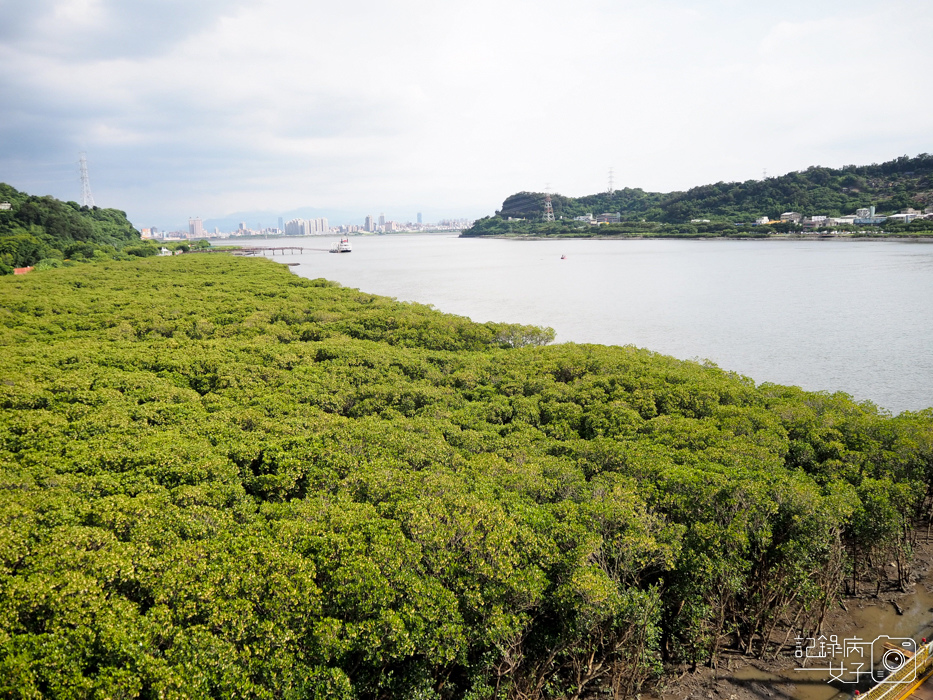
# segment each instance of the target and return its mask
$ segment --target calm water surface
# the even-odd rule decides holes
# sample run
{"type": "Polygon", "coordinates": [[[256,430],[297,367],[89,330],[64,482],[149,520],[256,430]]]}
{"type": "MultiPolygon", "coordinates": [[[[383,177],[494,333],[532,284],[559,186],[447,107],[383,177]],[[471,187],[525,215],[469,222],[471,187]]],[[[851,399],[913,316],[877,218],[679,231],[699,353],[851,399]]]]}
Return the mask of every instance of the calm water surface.
{"type": "Polygon", "coordinates": [[[724,368],[764,381],[801,386],[810,390],[845,391],[860,400],[868,399],[893,412],[933,407],[933,244],[886,241],[644,241],[600,240],[528,241],[455,238],[451,235],[394,235],[352,238],[353,254],[335,255],[308,247],[326,249],[337,237],[277,240],[269,245],[299,245],[307,248],[301,256],[269,256],[280,261],[301,263],[292,270],[307,278],[323,277],[369,292],[432,305],[441,310],[483,321],[520,322],[554,327],[558,342],[631,344],[685,359],[709,359],[724,368]]]}

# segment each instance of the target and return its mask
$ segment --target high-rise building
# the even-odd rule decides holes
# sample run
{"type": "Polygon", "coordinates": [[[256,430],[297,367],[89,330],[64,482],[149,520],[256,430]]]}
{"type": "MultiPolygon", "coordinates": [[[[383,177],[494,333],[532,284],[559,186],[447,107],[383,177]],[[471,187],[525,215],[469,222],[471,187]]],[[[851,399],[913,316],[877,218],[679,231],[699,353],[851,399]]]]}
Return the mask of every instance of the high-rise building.
{"type": "Polygon", "coordinates": [[[367,215],[365,218],[364,230],[368,232],[373,232],[374,230],[373,219],[373,215],[367,215]]]}
{"type": "Polygon", "coordinates": [[[283,217],[278,217],[278,226],[279,230],[284,230],[284,222],[283,217]]]}
{"type": "Polygon", "coordinates": [[[204,238],[204,232],[202,220],[198,217],[189,219],[189,237],[196,238],[204,238]]]}
{"type": "Polygon", "coordinates": [[[301,236],[308,235],[309,232],[308,227],[308,222],[301,219],[293,219],[284,224],[284,230],[286,235],[291,236],[301,236]]]}
{"type": "Polygon", "coordinates": [[[417,216],[417,222],[419,225],[423,223],[422,217],[422,213],[418,211],[417,216]]]}
{"type": "Polygon", "coordinates": [[[294,236],[325,235],[330,231],[327,218],[319,218],[310,220],[294,219],[284,223],[284,231],[287,236],[294,236]]]}
{"type": "Polygon", "coordinates": [[[382,212],[379,217],[379,226],[381,227],[385,225],[385,216],[382,212]]]}

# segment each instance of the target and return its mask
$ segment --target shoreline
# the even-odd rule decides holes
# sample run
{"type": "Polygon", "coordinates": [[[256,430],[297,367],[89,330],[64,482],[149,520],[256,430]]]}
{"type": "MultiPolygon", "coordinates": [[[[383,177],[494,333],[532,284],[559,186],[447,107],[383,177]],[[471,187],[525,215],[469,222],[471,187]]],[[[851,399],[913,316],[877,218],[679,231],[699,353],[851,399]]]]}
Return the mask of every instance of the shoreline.
{"type": "Polygon", "coordinates": [[[628,241],[647,240],[714,241],[728,240],[739,241],[880,241],[933,243],[933,235],[923,236],[865,235],[837,234],[766,234],[758,236],[745,235],[709,236],[669,236],[647,235],[595,235],[589,236],[522,234],[497,234],[495,235],[469,236],[462,235],[457,238],[472,239],[530,240],[623,240],[628,241]]]}
{"type": "MultiPolygon", "coordinates": [[[[742,655],[734,649],[722,649],[716,669],[702,664],[692,674],[685,666],[674,670],[668,679],[643,693],[643,697],[653,700],[680,700],[684,698],[709,696],[739,700],[759,700],[764,695],[773,695],[795,700],[824,700],[854,690],[856,686],[839,683],[833,684],[825,672],[800,673],[792,647],[786,646],[777,655],[762,659],[742,655]]],[[[901,592],[888,583],[876,593],[866,590],[856,595],[840,593],[835,604],[828,609],[822,632],[846,637],[854,635],[875,636],[871,623],[880,624],[880,631],[892,631],[898,622],[907,623],[911,631],[892,636],[915,637],[929,637],[932,619],[917,610],[918,606],[927,610],[933,597],[933,542],[918,533],[913,564],[914,571],[911,591],[901,592]],[[904,616],[893,606],[894,601],[908,612],[904,616]]],[[[782,635],[775,633],[774,642],[780,641],[782,635]]]]}

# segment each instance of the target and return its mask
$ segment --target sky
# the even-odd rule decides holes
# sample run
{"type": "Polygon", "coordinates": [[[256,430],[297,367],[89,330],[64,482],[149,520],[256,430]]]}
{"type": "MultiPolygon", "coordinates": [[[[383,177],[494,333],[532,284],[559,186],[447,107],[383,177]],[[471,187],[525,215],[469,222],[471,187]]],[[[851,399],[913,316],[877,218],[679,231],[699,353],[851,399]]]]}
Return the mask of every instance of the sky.
{"type": "Polygon", "coordinates": [[[80,202],[79,153],[86,152],[95,204],[125,210],[136,226],[183,227],[189,217],[218,218],[245,212],[275,215],[300,209],[331,214],[331,223],[360,223],[367,212],[406,222],[422,211],[426,220],[490,215],[509,194],[525,190],[580,196],[606,190],[611,167],[615,186],[668,192],[712,182],[756,179],[817,165],[865,164],[933,151],[933,4],[927,0],[702,0],[340,0],[0,0],[0,180],[24,191],[80,202]]]}

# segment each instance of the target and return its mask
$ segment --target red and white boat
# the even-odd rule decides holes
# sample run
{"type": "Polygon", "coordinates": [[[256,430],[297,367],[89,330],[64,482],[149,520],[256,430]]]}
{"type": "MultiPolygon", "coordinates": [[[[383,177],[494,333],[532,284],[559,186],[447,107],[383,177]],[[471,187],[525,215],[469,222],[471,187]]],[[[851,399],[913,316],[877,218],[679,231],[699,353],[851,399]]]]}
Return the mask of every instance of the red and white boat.
{"type": "Polygon", "coordinates": [[[352,246],[348,238],[342,238],[339,243],[333,245],[330,250],[331,253],[348,253],[352,252],[352,246]]]}

